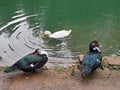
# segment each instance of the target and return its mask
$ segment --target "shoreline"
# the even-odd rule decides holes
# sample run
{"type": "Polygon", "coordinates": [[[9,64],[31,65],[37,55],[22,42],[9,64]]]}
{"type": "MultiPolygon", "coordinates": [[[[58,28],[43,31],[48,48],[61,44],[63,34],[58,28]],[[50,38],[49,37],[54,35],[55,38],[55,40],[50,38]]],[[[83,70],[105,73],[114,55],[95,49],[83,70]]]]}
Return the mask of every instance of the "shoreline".
{"type": "MultiPolygon", "coordinates": [[[[78,66],[79,62],[77,61],[76,63],[72,63],[71,66],[67,67],[63,67],[59,66],[49,67],[41,72],[31,73],[25,73],[19,70],[15,72],[9,73],[4,73],[3,70],[7,67],[5,66],[0,66],[0,90],[22,90],[20,89],[29,90],[77,90],[75,89],[82,90],[90,90],[91,87],[92,89],[93,90],[119,90],[120,88],[120,68],[118,62],[119,60],[120,62],[120,57],[112,57],[106,56],[102,58],[104,59],[103,60],[104,70],[102,70],[98,68],[90,77],[84,78],[82,77],[79,68],[78,70],[78,66]],[[114,61],[116,60],[118,61],[114,63],[110,61],[114,61]]],[[[82,59],[83,55],[78,56],[82,59]]]]}
{"type": "Polygon", "coordinates": [[[55,67],[51,68],[48,68],[48,70],[45,70],[41,72],[33,73],[25,73],[21,71],[14,72],[12,73],[5,74],[2,69],[0,72],[0,90],[23,90],[21,89],[28,90],[77,90],[90,90],[91,87],[92,89],[93,90],[119,90],[120,86],[120,70],[110,70],[106,68],[104,70],[98,69],[89,77],[88,78],[84,78],[82,77],[80,72],[79,69],[75,68],[73,73],[73,69],[74,67],[65,68],[63,67],[55,67]]]}
{"type": "MultiPolygon", "coordinates": [[[[66,60],[68,59],[59,58],[61,59],[57,58],[54,58],[54,59],[50,57],[47,63],[46,62],[46,66],[50,67],[54,67],[58,66],[63,67],[71,67],[72,65],[82,61],[84,54],[80,54],[79,56],[78,54],[78,59],[73,59],[75,60],[71,59],[66,60]]],[[[104,63],[108,63],[110,65],[115,65],[119,66],[120,64],[120,56],[103,56],[102,60],[103,60],[104,63]]],[[[9,64],[2,63],[2,60],[0,60],[0,66],[3,67],[10,66],[13,64],[7,65],[9,64]]]]}

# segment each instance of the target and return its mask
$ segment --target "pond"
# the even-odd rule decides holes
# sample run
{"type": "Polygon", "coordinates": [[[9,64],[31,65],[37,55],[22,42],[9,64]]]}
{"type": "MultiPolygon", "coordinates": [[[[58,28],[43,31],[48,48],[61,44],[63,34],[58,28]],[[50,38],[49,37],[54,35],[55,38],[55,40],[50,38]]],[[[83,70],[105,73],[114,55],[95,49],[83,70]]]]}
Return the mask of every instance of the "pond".
{"type": "Polygon", "coordinates": [[[48,52],[49,56],[53,61],[49,61],[54,64],[54,65],[65,62],[67,63],[76,60],[79,54],[83,54],[87,52],[88,50],[88,46],[91,41],[96,40],[100,42],[103,47],[101,49],[103,56],[105,55],[120,56],[120,5],[120,1],[118,0],[12,0],[8,1],[6,0],[2,0],[0,4],[0,54],[1,58],[0,65],[10,65],[12,64],[22,57],[29,53],[34,51],[37,47],[48,52]],[[61,41],[53,39],[45,38],[45,39],[40,36],[40,32],[43,31],[48,30],[52,32],[52,33],[63,29],[67,30],[72,29],[72,33],[70,35],[65,41],[61,41]]]}

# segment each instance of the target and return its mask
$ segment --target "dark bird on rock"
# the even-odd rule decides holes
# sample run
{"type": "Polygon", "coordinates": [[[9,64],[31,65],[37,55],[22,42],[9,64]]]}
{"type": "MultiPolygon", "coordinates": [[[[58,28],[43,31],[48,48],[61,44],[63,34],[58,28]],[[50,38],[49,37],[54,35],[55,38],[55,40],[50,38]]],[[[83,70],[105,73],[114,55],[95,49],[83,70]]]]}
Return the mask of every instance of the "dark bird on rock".
{"type": "Polygon", "coordinates": [[[81,67],[81,69],[80,69],[83,76],[87,76],[88,75],[99,67],[103,67],[101,65],[102,60],[102,56],[100,50],[101,45],[96,41],[92,41],[89,45],[89,51],[84,55],[81,67]]]}
{"type": "Polygon", "coordinates": [[[25,72],[34,72],[38,69],[42,67],[46,64],[48,60],[48,56],[47,52],[43,51],[41,51],[38,49],[35,50],[35,51],[25,56],[17,61],[16,63],[9,67],[4,70],[5,73],[9,73],[14,71],[21,70],[25,72]]]}

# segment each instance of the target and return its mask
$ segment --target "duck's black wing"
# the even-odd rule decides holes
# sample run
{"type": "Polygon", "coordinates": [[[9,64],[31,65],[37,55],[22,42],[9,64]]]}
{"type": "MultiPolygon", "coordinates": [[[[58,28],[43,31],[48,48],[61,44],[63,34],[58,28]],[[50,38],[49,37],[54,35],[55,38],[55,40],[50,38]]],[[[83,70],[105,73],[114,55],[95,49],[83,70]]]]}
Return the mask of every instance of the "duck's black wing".
{"type": "Polygon", "coordinates": [[[87,74],[91,73],[92,71],[96,69],[101,65],[102,57],[101,53],[94,53],[88,52],[83,58],[81,70],[82,73],[87,74]]]}

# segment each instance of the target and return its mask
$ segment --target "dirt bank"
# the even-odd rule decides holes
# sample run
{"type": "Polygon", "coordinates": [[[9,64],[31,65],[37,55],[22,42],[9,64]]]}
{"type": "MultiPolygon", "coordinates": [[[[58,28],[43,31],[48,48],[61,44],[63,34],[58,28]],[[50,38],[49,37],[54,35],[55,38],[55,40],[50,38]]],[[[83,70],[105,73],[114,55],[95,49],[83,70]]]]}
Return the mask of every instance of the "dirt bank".
{"type": "Polygon", "coordinates": [[[65,69],[66,68],[53,67],[55,68],[49,68],[49,69],[42,72],[34,73],[24,73],[21,71],[16,72],[7,74],[3,72],[3,70],[0,71],[0,90],[120,90],[120,71],[118,70],[110,70],[106,68],[105,69],[105,70],[98,69],[95,73],[88,78],[82,78],[82,77],[79,70],[77,68],[73,74],[73,68],[70,67],[65,69]],[[72,76],[71,74],[72,72],[72,76]]]}

